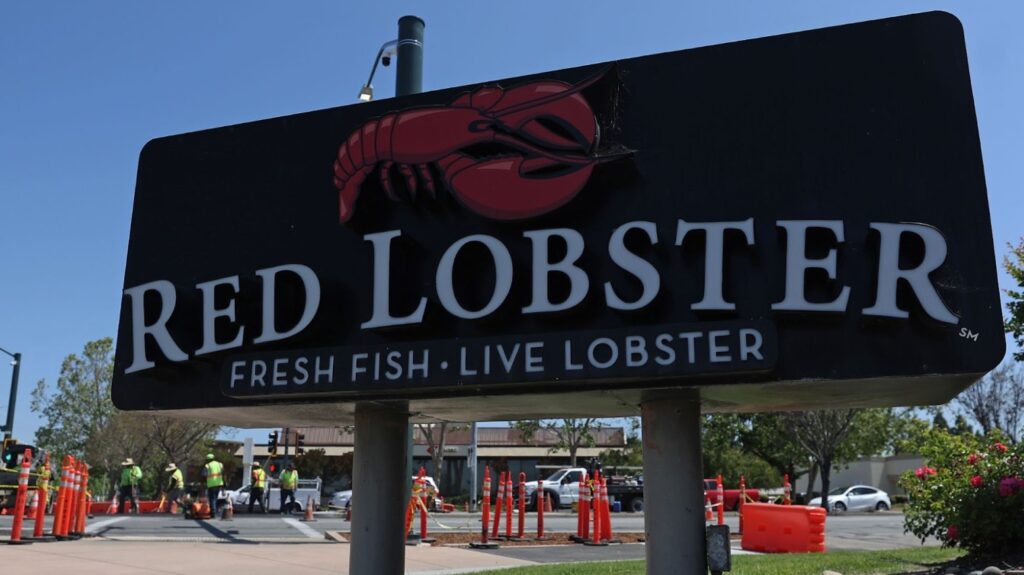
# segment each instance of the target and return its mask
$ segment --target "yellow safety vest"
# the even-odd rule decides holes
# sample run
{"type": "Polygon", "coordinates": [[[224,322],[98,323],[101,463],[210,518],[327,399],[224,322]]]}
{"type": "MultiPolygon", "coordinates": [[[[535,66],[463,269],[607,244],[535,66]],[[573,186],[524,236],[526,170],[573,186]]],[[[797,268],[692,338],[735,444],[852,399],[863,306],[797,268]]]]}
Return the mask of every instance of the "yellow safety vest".
{"type": "Polygon", "coordinates": [[[297,486],[298,476],[297,471],[293,470],[286,470],[281,473],[280,480],[282,489],[294,490],[297,486]]]}
{"type": "Polygon", "coordinates": [[[175,469],[171,476],[171,481],[174,489],[183,489],[184,487],[183,475],[181,469],[175,469]]]}
{"type": "Polygon", "coordinates": [[[129,486],[137,486],[142,476],[141,468],[138,466],[127,467],[127,466],[122,469],[121,479],[120,483],[122,487],[129,486]]]}
{"type": "Polygon", "coordinates": [[[223,471],[223,465],[217,461],[210,461],[204,466],[207,472],[206,479],[206,483],[208,488],[223,486],[224,484],[224,480],[222,475],[223,471]]]}
{"type": "Polygon", "coordinates": [[[257,468],[252,470],[252,485],[254,489],[261,489],[265,488],[266,482],[266,474],[264,470],[260,468],[257,468]]]}

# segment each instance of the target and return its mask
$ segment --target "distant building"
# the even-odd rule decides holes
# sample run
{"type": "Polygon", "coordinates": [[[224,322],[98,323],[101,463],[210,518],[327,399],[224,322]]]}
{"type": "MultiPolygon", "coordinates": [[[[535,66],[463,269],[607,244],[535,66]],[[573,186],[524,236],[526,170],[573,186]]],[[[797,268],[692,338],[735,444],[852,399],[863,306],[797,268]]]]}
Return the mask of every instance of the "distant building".
{"type": "MultiPolygon", "coordinates": [[[[898,486],[899,477],[905,472],[925,465],[923,457],[913,454],[901,454],[903,455],[866,457],[851,463],[844,467],[834,467],[830,479],[830,488],[854,485],[865,485],[878,488],[892,495],[902,495],[906,492],[898,486]]],[[[798,492],[808,492],[808,475],[804,474],[798,478],[794,485],[794,489],[798,492]]],[[[821,492],[821,479],[820,473],[816,480],[812,491],[821,492]]]]}
{"type": "MultiPolygon", "coordinates": [[[[511,470],[516,478],[520,472],[525,472],[528,480],[535,480],[540,475],[548,475],[554,466],[567,466],[570,460],[568,450],[553,448],[558,442],[555,433],[541,429],[528,441],[524,441],[521,433],[516,428],[478,427],[478,481],[482,483],[484,467],[489,466],[492,472],[511,470]]],[[[471,439],[469,425],[461,426],[455,430],[449,429],[446,436],[444,471],[440,488],[443,495],[451,496],[469,492],[470,477],[466,466],[471,439]]],[[[340,457],[354,451],[354,436],[351,430],[343,428],[305,427],[290,430],[304,434],[305,450],[322,449],[327,457],[340,457]]],[[[583,466],[587,460],[608,449],[623,449],[626,444],[625,430],[620,427],[605,427],[592,432],[595,442],[594,447],[581,447],[577,452],[577,464],[583,466]]],[[[429,475],[436,476],[428,449],[428,444],[419,427],[415,426],[413,453],[414,470],[423,465],[429,475]]],[[[261,461],[268,457],[267,444],[254,445],[254,456],[261,461]]],[[[282,439],[279,454],[284,452],[282,439]]],[[[242,452],[240,448],[235,455],[241,457],[242,452]]]]}

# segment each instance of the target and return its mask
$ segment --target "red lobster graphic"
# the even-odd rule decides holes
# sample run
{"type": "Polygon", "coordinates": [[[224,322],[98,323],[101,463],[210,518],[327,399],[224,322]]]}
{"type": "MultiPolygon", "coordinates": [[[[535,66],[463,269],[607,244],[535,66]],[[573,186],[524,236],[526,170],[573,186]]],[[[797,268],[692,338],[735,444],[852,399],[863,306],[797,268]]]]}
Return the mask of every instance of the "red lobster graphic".
{"type": "Polygon", "coordinates": [[[593,111],[579,92],[597,78],[574,86],[560,81],[536,81],[506,90],[488,85],[460,96],[446,106],[428,106],[413,108],[374,119],[352,132],[340,147],[334,166],[334,183],[339,191],[339,214],[342,224],[351,218],[362,183],[380,163],[380,183],[390,199],[398,200],[390,174],[395,163],[413,199],[420,180],[429,195],[436,196],[435,184],[429,164],[433,163],[443,178],[444,184],[467,208],[483,216],[499,220],[524,219],[552,211],[570,201],[586,183],[596,163],[609,159],[591,155],[598,142],[599,129],[593,111]]]}

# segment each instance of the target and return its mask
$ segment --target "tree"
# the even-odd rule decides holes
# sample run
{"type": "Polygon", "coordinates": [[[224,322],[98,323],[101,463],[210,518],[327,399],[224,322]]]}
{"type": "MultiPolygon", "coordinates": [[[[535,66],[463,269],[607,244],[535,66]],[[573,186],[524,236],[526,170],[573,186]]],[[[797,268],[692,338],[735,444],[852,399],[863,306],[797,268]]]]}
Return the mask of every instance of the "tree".
{"type": "Polygon", "coordinates": [[[1017,284],[1017,289],[1007,289],[1006,293],[1011,300],[1006,304],[1010,315],[1005,321],[1005,328],[1007,332],[1012,334],[1019,348],[1013,357],[1018,361],[1024,361],[1024,236],[1018,245],[1008,244],[1011,251],[1004,259],[1004,268],[1017,284]]]}
{"type": "Polygon", "coordinates": [[[549,449],[549,454],[562,448],[569,452],[570,460],[570,467],[577,467],[577,451],[582,447],[593,447],[595,443],[594,432],[603,428],[602,422],[597,418],[581,418],[577,419],[535,420],[523,420],[513,423],[520,432],[525,442],[534,444],[537,431],[545,430],[553,434],[556,439],[556,444],[549,449]]]}
{"type": "Polygon", "coordinates": [[[965,390],[952,401],[960,408],[966,416],[980,427],[983,434],[987,435],[997,429],[1003,431],[1013,443],[1021,442],[1024,423],[1024,378],[1017,364],[1013,362],[1006,362],[965,390]]]}
{"type": "Polygon", "coordinates": [[[932,425],[933,429],[940,430],[944,430],[948,431],[950,427],[942,411],[940,410],[935,413],[933,418],[932,425]]]}
{"type": "Polygon", "coordinates": [[[221,427],[211,424],[171,418],[145,413],[131,413],[116,411],[110,398],[110,385],[113,372],[113,343],[110,337],[85,343],[81,356],[72,354],[64,359],[56,386],[52,390],[43,379],[39,381],[32,393],[31,409],[42,417],[44,424],[36,432],[35,443],[59,458],[66,454],[82,458],[91,465],[90,488],[95,493],[109,493],[120,477],[121,461],[130,456],[144,471],[142,489],[143,493],[156,493],[163,484],[162,475],[167,463],[172,461],[184,469],[190,461],[198,462],[221,427]]]}
{"type": "Polygon", "coordinates": [[[746,416],[740,429],[739,437],[743,450],[762,459],[778,472],[779,476],[788,474],[791,481],[795,481],[797,477],[810,470],[810,461],[807,453],[797,441],[792,431],[787,425],[785,415],[778,413],[759,413],[746,416]]]}
{"type": "Polygon", "coordinates": [[[457,426],[448,422],[443,422],[436,424],[416,424],[426,441],[434,470],[434,480],[440,489],[443,484],[443,465],[448,432],[461,429],[461,426],[457,426]]]}
{"type": "MultiPolygon", "coordinates": [[[[793,430],[796,440],[814,460],[821,474],[822,488],[822,507],[828,509],[827,496],[830,486],[830,477],[832,466],[837,460],[837,453],[850,432],[858,411],[853,408],[843,410],[831,410],[796,412],[786,414],[786,420],[793,430]]],[[[809,483],[808,492],[813,489],[813,483],[809,483]]]]}
{"type": "Polygon", "coordinates": [[[640,426],[639,418],[634,417],[629,419],[630,423],[630,430],[626,439],[626,444],[624,448],[618,449],[613,448],[602,451],[598,457],[605,467],[641,467],[643,464],[643,450],[642,441],[638,433],[640,426]]]}
{"type": "Polygon", "coordinates": [[[32,411],[39,414],[46,423],[36,431],[35,441],[38,446],[56,454],[83,457],[87,447],[100,431],[106,429],[115,414],[115,409],[110,399],[110,385],[113,372],[113,342],[111,338],[104,338],[86,343],[81,356],[70,354],[63,361],[55,390],[51,394],[44,379],[38,380],[30,404],[32,411]]]}
{"type": "Polygon", "coordinates": [[[974,430],[972,426],[962,414],[957,414],[954,425],[949,432],[954,435],[974,435],[974,430]]]}

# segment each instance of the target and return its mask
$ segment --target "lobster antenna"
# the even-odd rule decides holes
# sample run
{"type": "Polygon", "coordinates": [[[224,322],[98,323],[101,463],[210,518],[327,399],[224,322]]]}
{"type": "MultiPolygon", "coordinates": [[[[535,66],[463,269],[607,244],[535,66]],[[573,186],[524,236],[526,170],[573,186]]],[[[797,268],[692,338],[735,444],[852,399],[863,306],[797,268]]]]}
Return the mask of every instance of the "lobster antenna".
{"type": "Polygon", "coordinates": [[[527,102],[513,106],[493,115],[498,117],[543,105],[550,102],[555,101],[579,92],[595,83],[603,77],[614,64],[609,64],[596,74],[585,80],[577,84],[573,85],[565,91],[550,95],[533,101],[527,102]]]}

